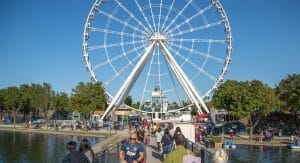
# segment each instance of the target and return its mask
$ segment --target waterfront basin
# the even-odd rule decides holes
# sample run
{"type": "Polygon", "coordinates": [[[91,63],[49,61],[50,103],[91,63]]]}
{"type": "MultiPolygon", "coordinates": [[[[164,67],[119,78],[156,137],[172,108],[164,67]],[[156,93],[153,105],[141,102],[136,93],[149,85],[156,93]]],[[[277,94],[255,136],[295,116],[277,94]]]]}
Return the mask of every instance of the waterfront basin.
{"type": "Polygon", "coordinates": [[[300,161],[300,151],[298,150],[292,150],[287,147],[280,147],[264,146],[244,145],[237,145],[237,149],[228,149],[227,151],[230,162],[231,163],[299,163],[300,161]]]}
{"type": "MultiPolygon", "coordinates": [[[[34,163],[48,163],[61,162],[62,158],[66,155],[67,151],[65,147],[68,141],[72,140],[78,143],[78,145],[83,136],[60,135],[54,134],[43,134],[28,132],[4,131],[0,130],[0,162],[11,162],[34,163]]],[[[99,143],[104,138],[85,137],[89,139],[92,145],[99,143]]]]}

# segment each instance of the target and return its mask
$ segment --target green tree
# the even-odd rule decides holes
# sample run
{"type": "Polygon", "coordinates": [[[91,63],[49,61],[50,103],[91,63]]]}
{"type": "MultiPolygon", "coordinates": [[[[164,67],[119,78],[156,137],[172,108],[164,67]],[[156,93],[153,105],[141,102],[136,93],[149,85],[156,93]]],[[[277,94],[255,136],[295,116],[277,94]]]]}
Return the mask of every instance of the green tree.
{"type": "Polygon", "coordinates": [[[3,122],[2,120],[4,117],[3,113],[6,109],[4,102],[4,89],[0,89],[0,112],[1,110],[0,116],[1,120],[0,118],[1,122],[2,125],[3,122]]]}
{"type": "Polygon", "coordinates": [[[9,87],[5,89],[4,94],[5,94],[4,99],[4,103],[5,107],[9,109],[9,110],[13,112],[14,120],[14,126],[15,128],[16,118],[16,117],[18,113],[22,106],[22,96],[21,92],[20,92],[18,87],[12,86],[14,87],[9,87]]]}
{"type": "Polygon", "coordinates": [[[24,119],[28,120],[29,119],[28,116],[30,113],[32,106],[31,107],[30,91],[30,86],[27,84],[23,84],[21,85],[20,85],[19,89],[22,95],[22,105],[23,103],[21,110],[20,108],[20,112],[22,112],[24,116],[24,119]]]}
{"type": "Polygon", "coordinates": [[[140,102],[136,102],[138,103],[133,103],[132,106],[133,108],[138,109],[140,108],[140,102]]]}
{"type": "Polygon", "coordinates": [[[129,106],[132,106],[132,97],[131,96],[127,96],[124,101],[125,104],[129,106]]]}
{"type": "Polygon", "coordinates": [[[260,120],[262,116],[265,116],[272,112],[280,106],[280,100],[276,95],[274,90],[261,82],[262,81],[255,80],[248,82],[249,81],[243,82],[239,82],[230,80],[222,84],[219,88],[214,94],[213,99],[212,99],[214,107],[218,108],[222,108],[228,111],[232,115],[236,118],[240,120],[244,119],[243,123],[250,128],[250,135],[252,138],[253,130],[256,126],[260,120]]]}
{"type": "MultiPolygon", "coordinates": [[[[80,82],[72,91],[72,93],[70,97],[70,105],[72,109],[72,110],[77,111],[83,116],[86,121],[89,117],[91,112],[95,111],[96,109],[100,109],[104,110],[106,106],[106,96],[104,88],[101,83],[97,82],[98,83],[86,83],[80,82]]],[[[86,128],[86,124],[85,122],[85,126],[86,128]]]]}
{"type": "Polygon", "coordinates": [[[300,112],[300,74],[291,74],[293,75],[288,75],[285,79],[281,80],[279,84],[276,88],[276,93],[279,97],[283,104],[283,110],[285,111],[296,112],[300,112]]]}

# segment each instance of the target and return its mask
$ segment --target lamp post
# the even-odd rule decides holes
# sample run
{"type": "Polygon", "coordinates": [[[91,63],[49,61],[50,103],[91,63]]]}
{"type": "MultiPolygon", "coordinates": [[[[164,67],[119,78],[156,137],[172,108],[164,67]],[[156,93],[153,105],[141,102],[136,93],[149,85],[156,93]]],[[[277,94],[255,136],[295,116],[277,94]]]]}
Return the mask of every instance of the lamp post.
{"type": "Polygon", "coordinates": [[[221,114],[221,119],[220,119],[222,123],[222,142],[224,139],[224,127],[225,115],[223,114],[221,114]]]}

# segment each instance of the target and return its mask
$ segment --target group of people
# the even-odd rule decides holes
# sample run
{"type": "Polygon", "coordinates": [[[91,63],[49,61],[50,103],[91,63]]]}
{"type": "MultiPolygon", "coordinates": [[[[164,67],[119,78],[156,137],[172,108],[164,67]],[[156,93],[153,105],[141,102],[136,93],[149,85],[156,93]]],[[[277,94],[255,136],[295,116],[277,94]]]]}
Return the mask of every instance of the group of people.
{"type": "Polygon", "coordinates": [[[294,144],[300,146],[300,137],[297,135],[292,135],[291,138],[292,144],[294,144]]]}
{"type": "Polygon", "coordinates": [[[92,147],[88,139],[85,138],[81,140],[78,150],[77,147],[77,143],[74,141],[69,141],[66,146],[66,149],[69,151],[67,155],[62,159],[62,163],[93,163],[95,160],[94,152],[92,149],[92,147]]]}
{"type": "Polygon", "coordinates": [[[258,133],[257,138],[258,136],[258,141],[261,142],[265,140],[266,141],[271,141],[273,137],[273,134],[268,130],[262,131],[264,130],[260,130],[258,133]]]}
{"type": "MultiPolygon", "coordinates": [[[[185,137],[180,128],[181,127],[176,127],[175,131],[172,130],[174,129],[170,127],[166,127],[163,132],[161,127],[159,127],[155,135],[156,136],[157,146],[157,150],[158,152],[163,154],[164,162],[165,163],[170,163],[177,162],[175,163],[187,162],[183,160],[191,159],[195,159],[194,154],[192,151],[185,149],[185,137]]],[[[201,162],[200,158],[198,158],[198,162],[201,162]]]]}

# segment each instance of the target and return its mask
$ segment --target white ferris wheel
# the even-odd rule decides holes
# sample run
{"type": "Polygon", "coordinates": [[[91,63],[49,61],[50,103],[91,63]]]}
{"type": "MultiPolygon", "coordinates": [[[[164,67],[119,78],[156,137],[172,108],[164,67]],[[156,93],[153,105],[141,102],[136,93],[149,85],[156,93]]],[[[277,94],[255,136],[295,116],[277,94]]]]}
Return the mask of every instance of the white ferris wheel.
{"type": "Polygon", "coordinates": [[[168,100],[168,103],[178,105],[178,108],[182,108],[182,101],[189,101],[189,103],[196,106],[199,112],[209,112],[204,102],[218,86],[223,80],[223,76],[227,73],[228,67],[231,61],[232,43],[231,27],[223,7],[218,0],[114,0],[96,0],[93,5],[89,13],[84,26],[83,39],[83,44],[84,60],[92,81],[100,81],[105,87],[110,102],[103,117],[110,111],[118,107],[128,95],[131,95],[141,106],[151,100],[154,88],[159,88],[160,97],[168,100]]]}

